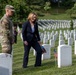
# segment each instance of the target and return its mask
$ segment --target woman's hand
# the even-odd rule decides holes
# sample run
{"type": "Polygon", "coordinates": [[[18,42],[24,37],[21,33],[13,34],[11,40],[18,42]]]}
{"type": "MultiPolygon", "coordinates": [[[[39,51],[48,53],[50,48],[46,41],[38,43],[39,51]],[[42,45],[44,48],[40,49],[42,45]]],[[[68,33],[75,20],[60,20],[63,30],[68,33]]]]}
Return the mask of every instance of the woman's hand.
{"type": "Polygon", "coordinates": [[[38,42],[41,46],[41,42],[39,41],[38,42]]]}
{"type": "Polygon", "coordinates": [[[26,41],[23,42],[25,43],[23,44],[28,45],[28,42],[26,41]]]}

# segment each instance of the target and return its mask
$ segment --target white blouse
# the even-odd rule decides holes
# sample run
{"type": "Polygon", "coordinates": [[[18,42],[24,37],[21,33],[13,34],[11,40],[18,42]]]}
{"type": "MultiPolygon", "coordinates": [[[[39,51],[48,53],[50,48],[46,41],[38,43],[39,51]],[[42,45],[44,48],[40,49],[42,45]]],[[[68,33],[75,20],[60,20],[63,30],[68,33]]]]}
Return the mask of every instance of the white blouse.
{"type": "Polygon", "coordinates": [[[34,30],[34,26],[31,26],[32,32],[33,33],[35,29],[34,30]]]}

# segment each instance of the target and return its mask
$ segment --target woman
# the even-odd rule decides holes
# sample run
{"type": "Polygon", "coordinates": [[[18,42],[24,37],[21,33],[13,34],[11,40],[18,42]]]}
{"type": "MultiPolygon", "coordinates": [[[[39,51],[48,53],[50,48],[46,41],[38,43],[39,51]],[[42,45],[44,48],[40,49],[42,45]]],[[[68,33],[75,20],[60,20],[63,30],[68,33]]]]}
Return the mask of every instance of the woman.
{"type": "Polygon", "coordinates": [[[29,52],[31,47],[33,47],[34,48],[36,52],[36,56],[35,67],[40,66],[41,66],[41,60],[42,50],[40,44],[40,38],[38,29],[37,18],[37,14],[35,13],[31,13],[29,14],[27,20],[28,18],[27,22],[25,22],[22,26],[22,34],[24,46],[24,53],[23,64],[23,68],[26,68],[28,63],[29,52]]]}

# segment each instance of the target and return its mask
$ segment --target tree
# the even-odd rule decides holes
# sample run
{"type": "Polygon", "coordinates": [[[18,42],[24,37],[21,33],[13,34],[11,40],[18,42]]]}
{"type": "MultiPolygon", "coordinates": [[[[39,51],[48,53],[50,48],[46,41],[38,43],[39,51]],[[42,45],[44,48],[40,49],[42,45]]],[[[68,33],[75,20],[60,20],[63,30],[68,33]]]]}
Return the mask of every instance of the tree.
{"type": "Polygon", "coordinates": [[[25,21],[27,16],[31,10],[27,5],[25,1],[26,0],[14,0],[16,1],[12,1],[14,2],[12,3],[15,8],[16,12],[15,11],[15,16],[13,17],[15,22],[21,22],[25,21]]]}
{"type": "Polygon", "coordinates": [[[71,8],[72,7],[74,3],[73,0],[62,0],[62,1],[61,5],[66,8],[71,8]]]}
{"type": "Polygon", "coordinates": [[[4,9],[7,3],[8,4],[13,5],[15,8],[15,14],[13,18],[14,22],[21,22],[25,21],[27,16],[31,10],[27,5],[26,2],[26,0],[0,0],[0,11],[3,13],[0,13],[0,17],[2,17],[4,13],[4,9]]]}
{"type": "MultiPolygon", "coordinates": [[[[0,19],[2,17],[4,13],[4,9],[6,5],[7,3],[8,5],[8,0],[0,0],[0,13],[1,11],[0,15],[0,19]]],[[[9,3],[10,3],[10,2],[9,1],[9,3]]]]}
{"type": "Polygon", "coordinates": [[[47,11],[51,9],[50,4],[50,2],[46,2],[44,8],[45,11],[47,11]]]}
{"type": "MultiPolygon", "coordinates": [[[[66,11],[68,15],[69,13],[71,18],[72,16],[72,15],[76,14],[76,2],[72,8],[67,10],[68,11],[66,11]]],[[[76,17],[75,15],[74,17],[76,17]]]]}
{"type": "Polygon", "coordinates": [[[43,0],[26,0],[27,5],[29,5],[30,6],[34,4],[43,5],[45,1],[43,0]]]}

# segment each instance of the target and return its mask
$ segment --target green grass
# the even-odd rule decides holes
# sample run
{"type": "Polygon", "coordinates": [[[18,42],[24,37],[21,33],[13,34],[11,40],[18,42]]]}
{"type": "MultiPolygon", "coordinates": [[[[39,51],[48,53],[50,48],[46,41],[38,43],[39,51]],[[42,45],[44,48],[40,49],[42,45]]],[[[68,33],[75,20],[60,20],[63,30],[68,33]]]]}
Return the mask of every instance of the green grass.
{"type": "Polygon", "coordinates": [[[46,12],[46,11],[42,9],[34,10],[33,11],[37,13],[40,20],[41,19],[48,19],[61,20],[67,20],[71,19],[70,15],[68,14],[66,14],[66,9],[57,8],[54,8],[50,9],[50,10],[46,12]]]}
{"type": "Polygon", "coordinates": [[[69,15],[65,13],[55,14],[51,14],[47,13],[46,15],[44,12],[44,16],[39,16],[39,19],[48,19],[61,20],[67,20],[71,19],[69,15]]]}
{"type": "MultiPolygon", "coordinates": [[[[51,58],[47,60],[43,60],[42,62],[42,66],[40,67],[34,67],[35,60],[35,56],[33,55],[33,51],[30,51],[29,57],[28,68],[24,69],[22,67],[23,58],[24,52],[23,43],[21,39],[20,40],[20,36],[18,36],[18,43],[13,45],[13,75],[76,75],[76,55],[74,53],[74,44],[72,47],[72,66],[62,67],[63,68],[58,68],[57,63],[55,63],[55,60],[53,50],[54,48],[51,49],[51,58]]],[[[59,46],[58,45],[58,38],[55,43],[56,46],[55,47],[59,46]]],[[[0,51],[1,53],[1,49],[0,51]]]]}
{"type": "MultiPolygon", "coordinates": [[[[18,43],[16,44],[14,44],[13,48],[14,46],[13,53],[14,51],[13,64],[13,75],[76,75],[76,55],[74,55],[74,50],[72,50],[73,52],[72,51],[73,56],[72,54],[73,63],[72,61],[72,66],[62,67],[63,68],[58,68],[57,64],[55,64],[55,60],[53,52],[53,47],[51,50],[51,58],[47,60],[43,60],[42,62],[42,66],[40,67],[34,67],[35,60],[35,56],[33,55],[33,51],[30,51],[29,57],[28,68],[23,69],[22,66],[24,52],[23,45],[22,41],[18,35],[18,43]]],[[[56,42],[56,46],[57,44],[58,39],[56,42]]]]}

